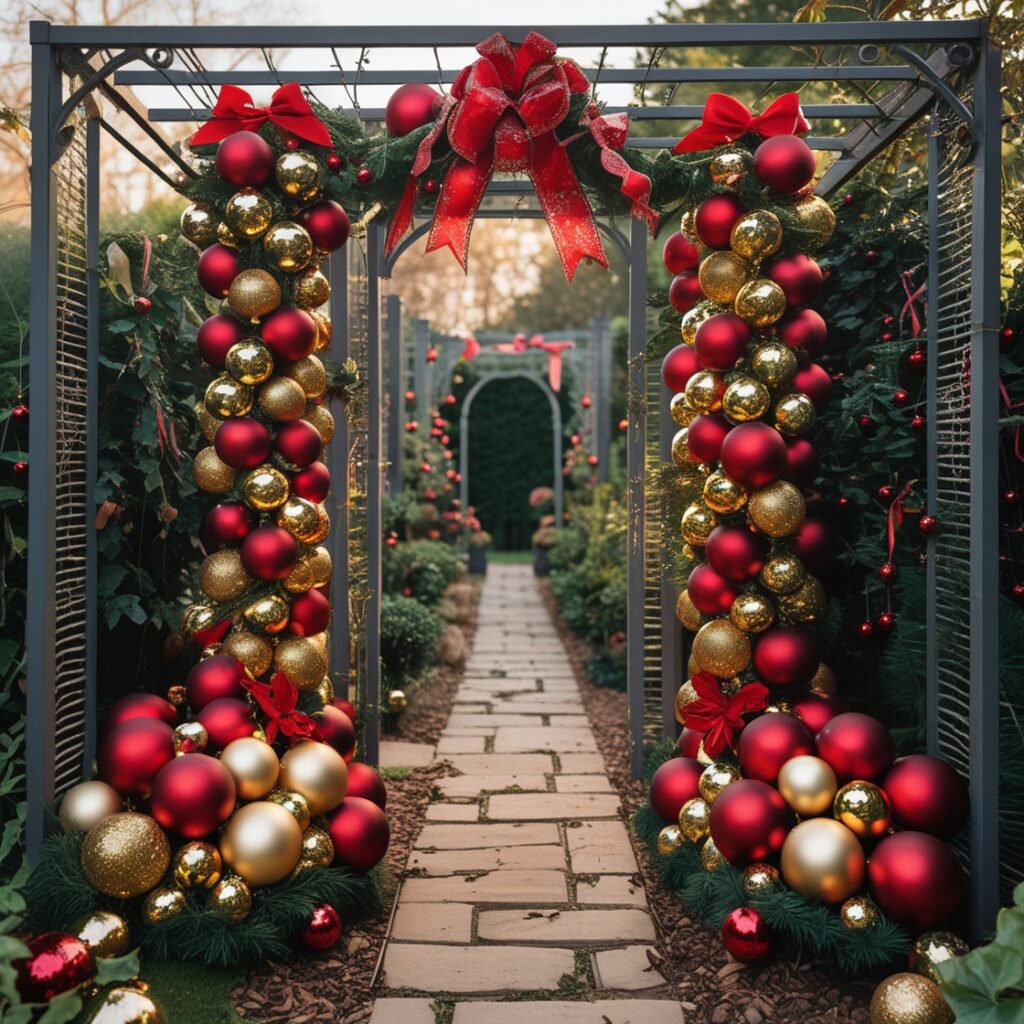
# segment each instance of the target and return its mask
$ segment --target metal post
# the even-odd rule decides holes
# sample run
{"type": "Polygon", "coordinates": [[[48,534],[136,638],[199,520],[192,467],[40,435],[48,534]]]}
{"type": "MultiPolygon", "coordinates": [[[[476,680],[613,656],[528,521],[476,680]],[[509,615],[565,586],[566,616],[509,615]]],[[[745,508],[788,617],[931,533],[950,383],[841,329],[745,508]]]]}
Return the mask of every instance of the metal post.
{"type": "Polygon", "coordinates": [[[417,318],[413,320],[414,340],[414,388],[416,395],[417,418],[421,426],[427,423],[429,416],[429,387],[427,355],[430,339],[429,320],[417,318]]]}
{"type": "MultiPolygon", "coordinates": [[[[679,592],[667,577],[667,570],[660,581],[661,601],[661,687],[662,733],[665,738],[675,738],[678,730],[675,715],[675,696],[684,679],[682,627],[675,612],[679,592]]],[[[672,459],[671,452],[675,426],[670,410],[672,394],[663,383],[660,387],[659,418],[659,450],[662,460],[670,463],[672,459]]],[[[659,539],[663,547],[672,541],[663,535],[659,539]]],[[[668,560],[663,558],[661,564],[667,564],[668,560]]]]}
{"type": "MultiPolygon", "coordinates": [[[[937,512],[939,475],[938,440],[938,378],[939,362],[938,329],[940,302],[939,264],[940,260],[939,227],[939,178],[941,156],[938,126],[933,112],[927,135],[928,196],[928,246],[929,258],[927,291],[930,301],[926,321],[927,362],[926,366],[927,492],[926,511],[933,516],[937,512]]],[[[926,621],[926,675],[925,702],[926,748],[931,755],[939,754],[939,651],[936,595],[937,591],[936,546],[933,535],[927,538],[926,588],[927,598],[926,621]]]]}
{"type": "Polygon", "coordinates": [[[596,451],[599,459],[598,470],[598,478],[600,482],[608,482],[610,475],[611,419],[610,400],[612,361],[610,317],[600,317],[591,322],[591,344],[596,348],[596,394],[597,424],[596,451]]]}
{"type": "Polygon", "coordinates": [[[392,496],[398,495],[402,489],[403,412],[404,406],[404,376],[401,310],[401,298],[396,294],[388,294],[386,301],[386,315],[388,342],[388,374],[389,390],[387,416],[388,490],[392,496]]]}

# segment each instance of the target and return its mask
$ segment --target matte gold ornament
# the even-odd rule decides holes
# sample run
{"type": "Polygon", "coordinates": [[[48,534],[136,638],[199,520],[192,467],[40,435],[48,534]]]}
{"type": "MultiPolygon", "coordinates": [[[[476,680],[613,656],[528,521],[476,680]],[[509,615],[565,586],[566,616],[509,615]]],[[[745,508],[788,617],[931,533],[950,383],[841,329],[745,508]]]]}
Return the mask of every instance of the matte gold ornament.
{"type": "Polygon", "coordinates": [[[703,504],[693,503],[685,510],[681,519],[681,533],[687,543],[701,547],[705,545],[711,532],[718,524],[717,516],[703,504]]]}
{"type": "Polygon", "coordinates": [[[309,803],[303,795],[295,791],[280,789],[274,789],[267,796],[267,801],[280,805],[292,815],[300,826],[300,830],[304,832],[310,826],[311,815],[309,803]]]}
{"type": "Polygon", "coordinates": [[[782,289],[772,280],[765,278],[757,278],[744,284],[735,297],[734,307],[736,314],[756,328],[765,328],[779,320],[785,312],[787,303],[782,289]]]}
{"type": "Polygon", "coordinates": [[[921,934],[915,942],[911,954],[910,960],[916,972],[938,984],[939,978],[936,969],[937,965],[967,954],[970,950],[969,944],[954,933],[946,931],[934,931],[921,934]]]}
{"type": "Polygon", "coordinates": [[[681,337],[686,344],[694,346],[697,329],[711,316],[724,311],[725,307],[706,299],[701,299],[683,315],[681,322],[681,337]]]}
{"type": "Polygon", "coordinates": [[[712,370],[701,370],[694,374],[687,383],[684,394],[690,407],[701,413],[709,413],[722,408],[722,396],[725,390],[725,382],[722,375],[712,370]]]}
{"type": "Polygon", "coordinates": [[[277,183],[285,194],[305,201],[315,197],[320,187],[320,165],[316,158],[307,151],[300,149],[283,153],[276,161],[275,172],[277,183]]]}
{"type": "Polygon", "coordinates": [[[222,876],[223,864],[218,848],[210,842],[193,841],[185,844],[177,850],[173,858],[171,868],[174,884],[181,889],[210,889],[216,885],[222,876]]]}
{"type": "Polygon", "coordinates": [[[310,309],[315,309],[325,304],[330,297],[331,291],[328,279],[318,268],[312,268],[302,273],[297,279],[296,302],[301,305],[310,309]]]}
{"type": "Polygon", "coordinates": [[[246,918],[251,911],[252,901],[251,891],[247,883],[238,875],[230,874],[220,880],[211,891],[207,903],[208,908],[236,923],[246,918]]]}
{"type": "Polygon", "coordinates": [[[292,571],[282,582],[284,589],[290,593],[302,593],[310,589],[314,586],[312,569],[308,560],[300,556],[292,571]]]}
{"type": "Polygon", "coordinates": [[[74,923],[69,930],[89,948],[95,958],[104,959],[120,957],[129,951],[129,929],[123,918],[112,912],[100,910],[84,916],[74,923]]]}
{"type": "Polygon", "coordinates": [[[252,581],[242,564],[240,552],[237,548],[225,548],[206,557],[200,565],[200,586],[204,594],[213,601],[222,602],[230,601],[242,594],[252,581]]]}
{"type": "Polygon", "coordinates": [[[826,608],[826,596],[823,584],[814,576],[808,575],[802,585],[792,594],[779,596],[777,603],[780,623],[788,625],[814,621],[820,618],[826,608]]]}
{"type": "Polygon", "coordinates": [[[123,810],[123,801],[117,792],[105,782],[94,780],[80,783],[70,789],[61,800],[59,815],[62,828],[66,832],[87,832],[102,820],[123,810]]]}
{"type": "Polygon", "coordinates": [[[302,835],[302,849],[301,860],[312,865],[322,867],[328,867],[332,864],[335,853],[332,841],[328,833],[318,828],[311,827],[305,830],[302,835]]]}
{"type": "Polygon", "coordinates": [[[283,371],[284,375],[296,381],[301,386],[306,397],[313,399],[320,397],[326,389],[327,383],[326,370],[321,360],[313,355],[309,355],[287,366],[283,371]]]}
{"type": "Polygon", "coordinates": [[[227,199],[224,211],[224,219],[232,233],[239,239],[252,240],[264,234],[271,225],[273,217],[273,209],[270,203],[262,193],[253,188],[244,188],[227,199]]]}
{"type": "Polygon", "coordinates": [[[195,412],[197,420],[197,424],[204,438],[209,441],[213,441],[216,433],[220,426],[222,421],[216,417],[212,416],[205,407],[205,402],[198,402],[195,407],[195,412]]]}
{"type": "Polygon", "coordinates": [[[862,780],[854,780],[844,785],[835,796],[833,807],[833,817],[843,824],[856,836],[863,839],[872,839],[879,838],[888,832],[892,823],[891,810],[888,799],[882,789],[873,783],[862,780]]]}
{"type": "Polygon", "coordinates": [[[838,692],[838,684],[836,676],[833,670],[825,664],[821,663],[818,668],[808,687],[811,691],[824,694],[834,694],[838,692]]]}
{"type": "Polygon", "coordinates": [[[681,217],[680,225],[680,229],[682,233],[692,240],[697,240],[697,234],[695,220],[695,209],[691,209],[684,212],[681,217]]]}
{"type": "Polygon", "coordinates": [[[209,629],[216,624],[217,620],[216,612],[210,606],[194,604],[187,607],[182,614],[182,630],[188,637],[195,639],[197,635],[209,629]]]}
{"type": "Polygon", "coordinates": [[[282,631],[287,625],[289,617],[289,605],[282,596],[271,594],[259,599],[248,606],[243,610],[243,620],[248,628],[273,635],[282,631]]]}
{"type": "Polygon", "coordinates": [[[221,754],[221,761],[231,774],[235,781],[238,799],[243,802],[261,799],[273,789],[279,776],[280,766],[277,754],[267,742],[253,737],[242,737],[229,742],[221,754]]]}
{"type": "Polygon", "coordinates": [[[709,807],[713,804],[718,795],[730,784],[740,779],[741,775],[737,767],[727,762],[716,761],[704,769],[699,779],[698,786],[701,797],[709,807]]]}
{"type": "Polygon", "coordinates": [[[335,695],[332,681],[329,676],[325,676],[315,691],[317,698],[324,707],[333,701],[335,695]]]}
{"type": "Polygon", "coordinates": [[[318,311],[311,311],[310,314],[316,323],[317,329],[317,337],[314,351],[322,351],[330,348],[333,336],[333,327],[330,317],[318,311]]]}
{"type": "Polygon", "coordinates": [[[320,512],[321,506],[307,499],[291,496],[277,511],[276,524],[293,535],[296,539],[305,543],[315,543],[324,538],[321,534],[322,524],[320,512]]]}
{"type": "Polygon", "coordinates": [[[800,590],[807,578],[807,573],[803,564],[796,556],[789,554],[782,554],[769,559],[762,568],[759,577],[760,582],[769,590],[776,594],[790,594],[800,590]]]}
{"type": "Polygon", "coordinates": [[[312,424],[318,430],[325,445],[329,443],[334,436],[335,428],[335,419],[325,404],[315,405],[301,417],[312,424]]]}
{"type": "Polygon", "coordinates": [[[792,809],[804,819],[824,814],[830,809],[837,790],[837,781],[834,771],[823,759],[810,755],[799,755],[786,761],[780,769],[777,786],[780,793],[792,809]]]}
{"type": "Polygon", "coordinates": [[[212,244],[217,239],[217,218],[208,204],[200,202],[191,204],[182,212],[179,225],[182,236],[187,240],[200,248],[205,248],[212,244]]]}
{"type": "Polygon", "coordinates": [[[685,428],[697,417],[698,412],[689,406],[688,402],[684,393],[676,393],[670,401],[670,413],[675,423],[679,426],[685,428]]]}
{"type": "Polygon", "coordinates": [[[674,712],[676,720],[681,726],[685,726],[685,719],[687,708],[692,704],[699,700],[699,696],[694,688],[691,680],[686,680],[677,692],[674,702],[674,712]]]}
{"type": "Polygon", "coordinates": [[[735,223],[731,231],[730,246],[735,253],[746,260],[757,263],[774,254],[780,247],[783,239],[783,227],[778,217],[768,209],[749,211],[735,223]]]}
{"type": "Polygon", "coordinates": [[[268,348],[257,338],[246,338],[232,346],[225,357],[225,369],[232,378],[242,384],[251,387],[261,384],[270,378],[273,373],[274,365],[273,357],[268,348]]]}
{"type": "Polygon", "coordinates": [[[277,376],[271,378],[260,387],[257,398],[259,408],[268,416],[277,421],[290,422],[303,418],[306,411],[306,397],[299,382],[285,376],[277,376]]]}
{"type": "Polygon", "coordinates": [[[703,625],[695,636],[692,649],[693,655],[702,671],[711,673],[722,678],[729,678],[743,671],[749,665],[751,656],[751,646],[748,637],[730,621],[726,619],[717,619],[703,625]]]}
{"type": "Polygon", "coordinates": [[[725,858],[718,849],[710,835],[700,848],[700,856],[702,868],[709,873],[718,869],[728,864],[725,858]]]}
{"type": "Polygon", "coordinates": [[[734,600],[730,610],[730,618],[734,625],[746,633],[761,633],[770,627],[775,620],[775,610],[771,602],[756,590],[749,590],[738,595],[734,600]]]}
{"type": "Polygon", "coordinates": [[[863,896],[854,896],[843,903],[838,914],[843,926],[852,931],[863,931],[871,929],[879,923],[881,916],[879,909],[869,897],[863,896]]]}
{"type": "Polygon", "coordinates": [[[217,224],[216,231],[216,241],[229,248],[239,249],[240,245],[239,240],[229,227],[226,222],[222,221],[217,224]]]}
{"type": "Polygon", "coordinates": [[[141,908],[141,915],[144,922],[149,925],[157,924],[171,919],[180,915],[185,908],[186,902],[184,893],[180,890],[172,887],[160,887],[149,893],[141,908]]]}
{"type": "Polygon", "coordinates": [[[386,696],[386,703],[388,712],[392,714],[400,714],[407,708],[409,703],[407,695],[403,690],[397,689],[390,689],[386,696]]]}
{"type": "Polygon", "coordinates": [[[252,408],[255,395],[253,389],[238,382],[226,374],[222,374],[211,381],[207,387],[204,398],[205,407],[211,416],[224,420],[233,417],[246,415],[252,408]]]}
{"type": "Polygon", "coordinates": [[[730,191],[735,191],[742,183],[753,166],[753,157],[749,151],[741,148],[718,151],[709,162],[708,168],[712,183],[721,188],[730,191]]]}
{"type": "Polygon", "coordinates": [[[86,879],[92,888],[105,895],[122,899],[130,898],[147,892],[158,884],[168,868],[170,860],[170,847],[166,836],[154,819],[141,813],[125,812],[108,816],[99,822],[87,833],[81,849],[81,865],[86,879]]]}
{"type": "Polygon", "coordinates": [[[749,898],[765,897],[774,891],[779,880],[779,870],[770,864],[757,862],[744,867],[743,876],[743,887],[746,894],[749,898]]]}
{"type": "Polygon", "coordinates": [[[770,394],[764,384],[752,377],[743,376],[729,383],[722,397],[722,408],[726,416],[733,422],[740,423],[758,419],[768,410],[771,400],[770,394]]]}
{"type": "Polygon", "coordinates": [[[721,514],[730,514],[739,511],[747,501],[748,493],[746,488],[721,471],[716,471],[707,478],[703,492],[704,503],[715,512],[721,514]]]}
{"type": "Polygon", "coordinates": [[[279,270],[286,273],[295,273],[307,266],[313,256],[313,244],[310,235],[301,225],[291,221],[283,221],[275,224],[269,228],[263,238],[263,249],[270,263],[279,270]]]}
{"type": "Polygon", "coordinates": [[[798,488],[786,481],[778,480],[753,492],[748,500],[748,515],[751,523],[761,532],[772,538],[784,537],[795,533],[805,518],[806,508],[805,500],[798,488]]]}
{"type": "Polygon", "coordinates": [[[874,992],[870,1003],[869,1014],[871,1024],[953,1024],[955,1018],[938,985],[928,978],[913,973],[897,973],[887,978],[878,985],[874,992]]]}
{"type": "Polygon", "coordinates": [[[693,604],[685,587],[680,591],[676,605],[676,615],[678,620],[688,631],[695,632],[701,627],[701,613],[693,604]]]}
{"type": "Polygon", "coordinates": [[[328,660],[324,649],[311,637],[290,637],[279,642],[274,653],[274,669],[285,673],[292,684],[302,693],[319,685],[328,667],[328,660]]]}
{"type": "Polygon", "coordinates": [[[863,883],[865,872],[865,856],[857,837],[841,823],[829,818],[812,818],[801,822],[790,831],[784,842],[781,853],[781,868],[783,877],[789,886],[809,899],[819,899],[830,904],[841,903],[857,892],[863,883]]]}
{"type": "Polygon", "coordinates": [[[263,464],[247,474],[243,480],[240,488],[243,499],[251,507],[260,511],[268,511],[281,507],[289,498],[289,484],[286,476],[270,464],[263,464]]]}
{"type": "Polygon", "coordinates": [[[835,228],[836,220],[834,212],[826,201],[815,195],[810,195],[793,204],[790,210],[801,230],[809,233],[810,237],[806,239],[806,244],[809,249],[816,250],[825,246],[831,238],[835,228]]]}
{"type": "Polygon", "coordinates": [[[282,297],[280,286],[275,278],[268,272],[260,268],[251,268],[241,271],[233,280],[228,291],[227,302],[231,310],[238,316],[255,322],[270,313],[280,305],[282,297]]]}
{"type": "Polygon", "coordinates": [[[327,744],[314,741],[302,741],[289,749],[281,760],[281,786],[302,794],[307,800],[311,814],[315,816],[325,813],[340,804],[346,794],[348,773],[346,763],[339,753],[327,744]]]}
{"type": "Polygon", "coordinates": [[[657,838],[657,847],[658,853],[664,856],[670,855],[680,848],[686,843],[678,824],[669,824],[662,828],[657,838]]]}
{"type": "Polygon", "coordinates": [[[130,985],[119,985],[104,992],[99,1003],[93,1007],[84,1024],[167,1024],[167,1019],[161,1007],[150,995],[139,987],[143,983],[135,983],[134,987],[130,985]]]}
{"type": "Polygon", "coordinates": [[[816,413],[812,400],[805,394],[798,392],[792,392],[781,397],[777,401],[773,412],[776,429],[786,436],[797,436],[806,432],[815,423],[816,413]]]}
{"type": "Polygon", "coordinates": [[[671,446],[671,454],[672,460],[676,467],[683,469],[689,467],[694,463],[690,453],[687,440],[688,436],[688,427],[683,427],[674,434],[671,446]]]}
{"type": "Polygon", "coordinates": [[[688,842],[698,843],[709,836],[710,829],[709,820],[710,808],[706,801],[699,796],[686,801],[680,810],[678,821],[681,833],[688,842]]]}
{"type": "Polygon", "coordinates": [[[751,356],[751,371],[755,377],[770,388],[776,388],[788,385],[794,379],[798,366],[796,355],[788,346],[776,341],[769,341],[756,347],[751,356]]]}
{"type": "Polygon", "coordinates": [[[286,877],[298,863],[301,852],[302,831],[294,817],[278,804],[267,801],[259,801],[242,806],[228,822],[220,838],[220,852],[226,864],[250,885],[269,885],[286,877]]]}
{"type": "Polygon", "coordinates": [[[711,252],[700,264],[698,272],[699,282],[702,290],[709,300],[724,305],[732,305],[740,291],[753,277],[754,271],[750,263],[734,252],[726,250],[711,252]]]}
{"type": "Polygon", "coordinates": [[[243,631],[232,631],[225,639],[222,646],[222,653],[232,656],[241,661],[246,670],[252,677],[257,678],[265,674],[272,664],[273,649],[267,641],[255,634],[243,631]]]}
{"type": "Polygon", "coordinates": [[[191,721],[180,724],[174,729],[173,740],[176,757],[191,753],[203,752],[208,744],[208,733],[204,726],[198,721],[191,721]]]}

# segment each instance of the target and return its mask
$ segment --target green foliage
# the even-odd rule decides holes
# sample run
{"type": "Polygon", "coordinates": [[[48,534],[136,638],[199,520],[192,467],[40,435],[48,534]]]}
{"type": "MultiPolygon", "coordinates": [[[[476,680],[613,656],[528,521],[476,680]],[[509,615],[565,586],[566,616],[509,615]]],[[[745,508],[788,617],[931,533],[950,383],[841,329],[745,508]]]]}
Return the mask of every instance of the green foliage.
{"type": "Polygon", "coordinates": [[[235,968],[217,968],[186,963],[146,960],[141,973],[141,978],[149,984],[151,996],[159,1003],[165,1014],[168,1024],[240,1024],[241,1019],[235,1011],[231,999],[232,990],[247,980],[245,972],[235,968]]]}
{"type": "Polygon", "coordinates": [[[385,681],[391,688],[401,688],[418,678],[431,664],[444,627],[438,615],[413,598],[388,595],[381,600],[381,663],[385,681]]]}
{"type": "Polygon", "coordinates": [[[453,547],[440,541],[418,540],[385,547],[383,559],[383,589],[385,594],[406,594],[426,606],[432,608],[437,606],[447,588],[463,571],[463,560],[453,547]]]}

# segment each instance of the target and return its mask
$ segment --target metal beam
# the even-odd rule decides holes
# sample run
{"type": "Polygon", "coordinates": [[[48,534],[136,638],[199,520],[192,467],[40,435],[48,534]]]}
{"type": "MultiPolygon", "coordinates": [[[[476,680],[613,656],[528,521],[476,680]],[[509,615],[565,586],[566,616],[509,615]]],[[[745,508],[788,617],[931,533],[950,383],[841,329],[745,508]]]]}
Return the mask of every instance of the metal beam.
{"type": "Polygon", "coordinates": [[[405,367],[403,357],[401,299],[397,294],[388,294],[386,301],[386,315],[388,346],[388,360],[387,375],[389,384],[387,414],[387,440],[388,486],[390,495],[395,496],[402,491],[402,461],[403,439],[404,383],[405,367]]]}
{"type": "Polygon", "coordinates": [[[414,371],[413,375],[417,417],[421,427],[427,423],[429,416],[429,385],[427,355],[430,343],[430,332],[429,321],[421,318],[413,319],[414,351],[414,371]]]}
{"type": "Polygon", "coordinates": [[[610,470],[611,422],[610,397],[612,365],[611,336],[611,322],[609,317],[600,317],[591,322],[590,343],[594,349],[596,428],[596,452],[598,456],[598,479],[602,482],[608,482],[610,470]]]}

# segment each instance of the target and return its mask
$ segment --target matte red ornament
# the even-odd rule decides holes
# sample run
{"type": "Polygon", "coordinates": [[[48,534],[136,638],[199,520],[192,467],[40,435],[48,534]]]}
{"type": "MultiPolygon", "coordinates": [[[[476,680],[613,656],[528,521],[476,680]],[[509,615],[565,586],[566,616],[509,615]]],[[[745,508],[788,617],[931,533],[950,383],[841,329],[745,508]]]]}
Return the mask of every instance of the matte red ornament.
{"type": "Polygon", "coordinates": [[[330,492],[331,482],[330,472],[323,462],[316,461],[303,469],[290,475],[290,488],[293,495],[318,503],[322,503],[330,492]]]}
{"type": "Polygon", "coordinates": [[[762,487],[776,480],[787,467],[790,451],[780,434],[767,424],[759,422],[749,422],[735,426],[727,435],[721,445],[720,456],[722,467],[728,476],[749,488],[762,487]]]}
{"type": "Polygon", "coordinates": [[[346,798],[357,797],[366,799],[374,803],[382,810],[386,810],[387,794],[385,784],[376,770],[367,764],[360,762],[351,761],[348,766],[348,782],[346,794],[346,798]]]}
{"type": "Polygon", "coordinates": [[[306,209],[299,217],[299,222],[309,234],[317,251],[324,253],[330,253],[342,247],[348,239],[350,230],[350,220],[344,208],[339,204],[331,200],[325,200],[306,209]]]}
{"type": "Polygon", "coordinates": [[[207,248],[200,254],[197,264],[197,278],[202,288],[209,294],[217,298],[223,298],[227,296],[231,283],[243,268],[240,258],[234,249],[215,243],[207,248]]]}
{"type": "Polygon", "coordinates": [[[723,525],[715,528],[711,533],[705,548],[705,555],[709,564],[728,580],[738,583],[746,582],[761,571],[765,561],[765,549],[761,537],[743,526],[735,525],[723,525]]]}
{"type": "Polygon", "coordinates": [[[154,779],[150,801],[150,813],[161,827],[188,839],[197,839],[211,833],[228,819],[235,807],[236,787],[233,776],[217,758],[201,753],[188,753],[177,757],[164,766],[154,779]]]}
{"type": "Polygon", "coordinates": [[[599,460],[597,454],[591,454],[587,456],[587,461],[589,465],[594,466],[598,465],[599,460]]]}
{"type": "Polygon", "coordinates": [[[963,880],[960,865],[949,847],[939,839],[922,832],[904,831],[884,838],[870,855],[867,872],[871,895],[885,914],[916,932],[930,928],[955,913],[961,901],[963,880]]]}
{"type": "Polygon", "coordinates": [[[793,824],[792,812],[779,792],[767,783],[752,779],[741,779],[725,787],[719,794],[711,806],[710,821],[711,836],[722,855],[734,865],[741,865],[770,858],[780,851],[786,836],[793,824]]]}
{"type": "Polygon", "coordinates": [[[684,343],[676,346],[667,353],[663,360],[661,370],[662,381],[669,390],[675,392],[682,392],[690,378],[700,369],[695,351],[688,345],[684,343]]]}
{"type": "Polygon", "coordinates": [[[340,938],[342,929],[341,919],[336,910],[329,904],[324,903],[314,907],[309,922],[298,932],[298,940],[305,948],[315,952],[322,952],[334,947],[340,938]]]}
{"type": "Polygon", "coordinates": [[[892,764],[895,754],[895,750],[892,738],[885,726],[876,718],[859,712],[846,712],[831,719],[816,736],[818,755],[832,767],[841,783],[858,779],[880,782],[892,764]]]}
{"type": "Polygon", "coordinates": [[[811,400],[818,412],[822,411],[827,404],[832,392],[832,382],[830,374],[820,365],[812,362],[799,369],[793,380],[793,387],[807,395],[811,400]]]}
{"type": "Polygon", "coordinates": [[[26,939],[25,943],[30,951],[29,957],[12,960],[10,965],[16,972],[15,985],[23,1003],[46,1003],[58,995],[93,979],[96,969],[94,956],[85,943],[75,936],[60,932],[48,932],[26,939]]]}
{"type": "Polygon", "coordinates": [[[730,370],[734,368],[738,360],[744,357],[752,337],[751,329],[743,319],[731,312],[723,312],[710,317],[701,324],[696,331],[694,347],[700,366],[707,369],[730,370]]]}
{"type": "Polygon", "coordinates": [[[770,953],[772,946],[772,939],[760,913],[756,910],[748,907],[738,907],[729,913],[722,924],[721,933],[724,946],[734,959],[742,963],[753,964],[764,960],[770,953]]]}
{"type": "Polygon", "coordinates": [[[687,428],[687,446],[693,460],[701,463],[714,461],[719,458],[723,444],[732,427],[723,414],[713,413],[696,417],[687,428]]]}
{"type": "Polygon", "coordinates": [[[699,796],[698,782],[704,767],[696,760],[689,757],[674,757],[666,761],[655,771],[650,784],[650,800],[653,811],[665,822],[677,822],[680,809],[686,801],[699,796]]]}
{"type": "Polygon", "coordinates": [[[238,470],[253,469],[266,461],[271,452],[271,436],[266,426],[254,417],[244,416],[225,420],[218,428],[214,438],[214,446],[217,454],[224,463],[238,470]]]}
{"type": "Polygon", "coordinates": [[[827,325],[821,315],[813,309],[804,308],[788,312],[778,323],[778,336],[780,341],[792,349],[805,351],[816,358],[825,351],[827,337],[827,325]]]}
{"type": "Polygon", "coordinates": [[[277,359],[294,362],[308,356],[314,349],[317,338],[317,328],[315,322],[307,311],[294,307],[283,306],[276,309],[263,319],[260,330],[263,342],[277,359]]]}
{"type": "Polygon", "coordinates": [[[197,713],[215,700],[225,698],[244,699],[247,693],[242,681],[246,678],[242,663],[236,658],[226,655],[213,655],[197,663],[189,673],[185,684],[188,702],[193,711],[197,713]]]}
{"type": "Polygon", "coordinates": [[[700,564],[693,569],[687,581],[687,592],[691,601],[698,610],[705,614],[712,615],[727,614],[739,591],[725,578],[708,565],[700,564]]]}
{"type": "Polygon", "coordinates": [[[246,328],[234,317],[223,313],[213,315],[205,320],[197,331],[196,340],[197,351],[202,359],[211,366],[220,369],[224,368],[226,356],[231,347],[247,336],[246,328]]]}
{"type": "Polygon", "coordinates": [[[785,295],[788,305],[796,307],[805,306],[814,302],[820,293],[823,281],[821,268],[815,260],[801,253],[779,256],[763,265],[762,274],[779,285],[785,295]]]}
{"type": "Polygon", "coordinates": [[[754,154],[754,171],[762,183],[780,193],[789,194],[796,192],[809,183],[814,176],[816,165],[814,153],[804,140],[794,135],[779,135],[767,139],[759,145],[754,154]]]}
{"type": "Polygon", "coordinates": [[[820,460],[816,449],[812,443],[804,438],[795,438],[787,442],[787,460],[785,469],[781,475],[783,479],[802,489],[809,487],[817,477],[820,469],[820,460]]]}
{"type": "Polygon", "coordinates": [[[357,720],[357,713],[355,705],[347,699],[335,697],[331,702],[331,705],[344,713],[354,725],[357,720]]]}
{"type": "Polygon", "coordinates": [[[391,134],[399,137],[407,135],[415,130],[431,123],[435,120],[443,98],[435,89],[424,83],[408,83],[398,88],[390,97],[385,110],[385,125],[391,134]]]}
{"type": "Polygon", "coordinates": [[[677,748],[682,757],[687,758],[695,759],[698,755],[701,743],[703,739],[703,734],[697,730],[691,728],[683,727],[677,739],[677,748]]]}
{"type": "Polygon", "coordinates": [[[248,506],[241,502],[223,502],[210,509],[205,516],[202,530],[204,543],[208,550],[240,544],[257,526],[258,519],[255,513],[248,506]]]}
{"type": "Polygon", "coordinates": [[[100,731],[101,735],[105,735],[125,722],[142,718],[146,718],[164,722],[173,728],[178,722],[179,717],[177,709],[165,698],[152,693],[140,692],[127,695],[114,703],[105,714],[100,731]]]}
{"type": "Polygon", "coordinates": [[[715,249],[729,249],[732,228],[747,210],[744,204],[732,194],[717,194],[708,198],[698,208],[695,215],[695,225],[698,236],[705,246],[715,249]]]}
{"type": "Polygon", "coordinates": [[[372,802],[362,797],[346,797],[330,818],[329,831],[335,851],[335,864],[352,868],[359,871],[367,871],[378,863],[385,855],[390,841],[390,826],[385,812],[372,802]]]}
{"type": "Polygon", "coordinates": [[[313,424],[305,420],[300,419],[279,426],[273,443],[274,450],[287,462],[300,468],[307,467],[316,461],[322,452],[323,442],[320,433],[313,424]]]}
{"type": "Polygon", "coordinates": [[[670,303],[677,312],[684,313],[704,296],[697,274],[692,272],[685,272],[677,275],[670,284],[668,295],[670,303]]]}
{"type": "Polygon", "coordinates": [[[757,642],[754,651],[754,665],[760,680],[770,686],[789,688],[805,686],[813,677],[820,663],[816,642],[812,634],[802,628],[791,626],[776,626],[764,633],[757,642]]]}
{"type": "Polygon", "coordinates": [[[700,249],[693,241],[681,232],[676,232],[668,237],[664,245],[662,254],[664,264],[669,273],[675,275],[696,270],[700,262],[700,249]]]}
{"type": "Polygon", "coordinates": [[[107,783],[123,796],[144,797],[148,794],[154,778],[161,768],[175,756],[173,730],[166,722],[150,718],[137,718],[125,722],[111,729],[100,741],[97,752],[97,773],[99,778],[107,783]]]}
{"type": "Polygon", "coordinates": [[[274,169],[275,161],[273,150],[267,142],[258,134],[250,131],[239,131],[223,139],[218,147],[215,159],[215,165],[218,172],[223,178],[236,187],[259,187],[268,181],[274,169]]]}
{"type": "Polygon", "coordinates": [[[744,777],[775,784],[783,764],[793,757],[815,753],[813,733],[805,723],[792,715],[784,713],[766,713],[748,723],[740,733],[737,748],[740,767],[744,777]]]}
{"type": "Polygon", "coordinates": [[[312,636],[324,631],[330,620],[330,603],[324,594],[315,588],[293,596],[290,605],[290,616],[288,628],[293,634],[301,636],[312,636]]]}
{"type": "Polygon", "coordinates": [[[952,839],[966,823],[969,809],[968,790],[960,775],[946,762],[934,756],[916,754],[897,759],[884,778],[882,785],[891,802],[894,820],[901,828],[925,832],[944,840],[952,839]]]}
{"type": "Polygon", "coordinates": [[[817,734],[832,718],[847,711],[847,705],[839,698],[833,694],[811,692],[791,699],[791,704],[794,714],[808,727],[812,734],[817,734]]]}
{"type": "Polygon", "coordinates": [[[790,549],[808,568],[815,570],[824,567],[832,556],[832,534],[824,520],[809,516],[801,524],[790,543],[790,549]]]}
{"type": "MultiPolygon", "coordinates": [[[[346,763],[351,762],[354,755],[356,744],[356,733],[352,718],[346,712],[329,703],[319,712],[313,716],[320,739],[341,754],[346,763]]],[[[349,775],[349,783],[351,791],[351,775],[349,775]]]]}
{"type": "Polygon", "coordinates": [[[224,697],[213,701],[202,709],[197,716],[199,722],[207,731],[210,746],[215,750],[221,750],[235,739],[252,736],[259,730],[252,708],[246,701],[234,698],[224,697]]]}
{"type": "Polygon", "coordinates": [[[241,559],[244,567],[251,576],[264,581],[271,581],[283,579],[294,569],[298,554],[297,542],[288,531],[276,526],[268,525],[254,530],[244,540],[241,547],[241,559]]]}

